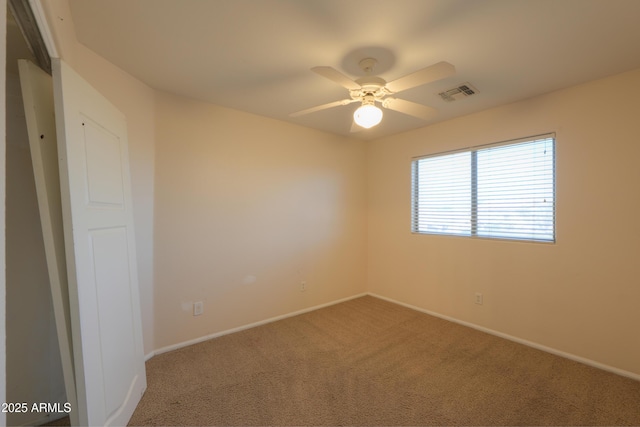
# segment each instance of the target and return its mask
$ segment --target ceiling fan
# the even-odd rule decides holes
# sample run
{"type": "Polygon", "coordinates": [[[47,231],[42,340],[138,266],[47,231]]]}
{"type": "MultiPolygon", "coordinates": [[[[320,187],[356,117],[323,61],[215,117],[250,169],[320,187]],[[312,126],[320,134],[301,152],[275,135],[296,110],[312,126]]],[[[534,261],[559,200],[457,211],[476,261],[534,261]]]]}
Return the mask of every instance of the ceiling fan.
{"type": "Polygon", "coordinates": [[[359,65],[366,75],[354,81],[332,67],[324,66],[313,67],[311,70],[320,75],[331,80],[349,90],[349,98],[291,113],[289,117],[295,117],[338,106],[345,105],[359,101],[361,105],[354,113],[354,124],[351,130],[356,132],[359,126],[363,128],[369,128],[379,124],[382,118],[382,110],[375,105],[379,102],[382,107],[425,120],[429,119],[438,111],[431,107],[398,98],[391,97],[393,94],[448,77],[456,73],[454,66],[446,62],[440,62],[390,82],[386,81],[380,77],[372,75],[374,66],[378,62],[373,58],[367,58],[360,61],[359,65]]]}

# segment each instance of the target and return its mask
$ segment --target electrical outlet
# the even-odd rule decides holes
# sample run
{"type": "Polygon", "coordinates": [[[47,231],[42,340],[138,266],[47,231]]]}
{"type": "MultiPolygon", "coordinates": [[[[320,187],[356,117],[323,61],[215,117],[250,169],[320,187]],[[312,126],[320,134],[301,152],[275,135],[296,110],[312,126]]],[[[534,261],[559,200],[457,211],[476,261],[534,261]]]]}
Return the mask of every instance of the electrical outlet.
{"type": "Polygon", "coordinates": [[[300,291],[302,292],[306,291],[306,285],[307,287],[306,281],[302,281],[301,283],[300,281],[300,291]]]}
{"type": "Polygon", "coordinates": [[[475,304],[482,305],[483,303],[483,294],[481,293],[475,293],[475,304]]]}
{"type": "Polygon", "coordinates": [[[193,306],[193,316],[198,316],[203,314],[203,310],[204,310],[202,301],[198,301],[200,302],[195,302],[193,306]]]}

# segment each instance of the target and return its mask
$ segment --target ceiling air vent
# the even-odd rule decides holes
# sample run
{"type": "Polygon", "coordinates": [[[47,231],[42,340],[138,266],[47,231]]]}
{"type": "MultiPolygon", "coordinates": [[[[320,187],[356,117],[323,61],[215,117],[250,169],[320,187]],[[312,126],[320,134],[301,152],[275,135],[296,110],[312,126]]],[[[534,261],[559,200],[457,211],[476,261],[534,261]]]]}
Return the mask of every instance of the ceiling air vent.
{"type": "Polygon", "coordinates": [[[438,95],[444,100],[448,102],[452,102],[475,94],[479,91],[469,83],[464,83],[456,87],[439,93],[438,95]]]}

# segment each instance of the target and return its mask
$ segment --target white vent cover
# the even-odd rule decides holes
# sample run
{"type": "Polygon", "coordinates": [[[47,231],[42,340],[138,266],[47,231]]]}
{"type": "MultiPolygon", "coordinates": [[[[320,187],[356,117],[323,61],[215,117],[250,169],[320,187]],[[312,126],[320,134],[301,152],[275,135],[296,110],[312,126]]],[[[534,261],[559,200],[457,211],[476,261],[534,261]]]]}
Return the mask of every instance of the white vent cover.
{"type": "Polygon", "coordinates": [[[467,82],[460,85],[454,88],[445,91],[438,94],[442,99],[448,102],[452,102],[478,93],[477,89],[467,82]]]}

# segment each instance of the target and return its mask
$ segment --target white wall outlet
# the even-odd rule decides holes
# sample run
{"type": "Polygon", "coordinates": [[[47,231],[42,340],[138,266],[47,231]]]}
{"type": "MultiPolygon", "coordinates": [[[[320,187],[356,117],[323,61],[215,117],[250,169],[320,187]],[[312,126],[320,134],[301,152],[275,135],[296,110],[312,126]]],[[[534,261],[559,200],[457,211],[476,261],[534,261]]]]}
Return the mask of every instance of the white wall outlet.
{"type": "Polygon", "coordinates": [[[193,306],[193,316],[197,316],[202,315],[204,310],[203,303],[202,301],[198,301],[200,302],[195,302],[193,306]]]}
{"type": "Polygon", "coordinates": [[[300,291],[302,292],[306,291],[306,287],[307,287],[306,281],[301,281],[300,284],[300,291]]]}
{"type": "Polygon", "coordinates": [[[483,303],[483,294],[481,293],[475,293],[475,304],[482,305],[483,303]]]}

